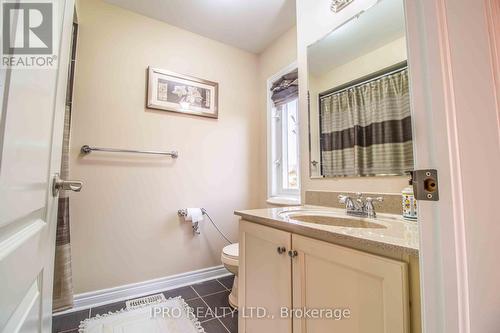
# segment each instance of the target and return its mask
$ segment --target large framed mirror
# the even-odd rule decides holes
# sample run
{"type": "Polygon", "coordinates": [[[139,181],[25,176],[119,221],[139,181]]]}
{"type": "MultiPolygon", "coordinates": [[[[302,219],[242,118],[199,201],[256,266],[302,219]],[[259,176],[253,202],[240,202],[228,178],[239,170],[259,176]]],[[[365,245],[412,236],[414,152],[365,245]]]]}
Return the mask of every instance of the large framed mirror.
{"type": "Polygon", "coordinates": [[[335,177],[384,176],[403,175],[413,170],[413,149],[409,81],[403,0],[381,0],[375,5],[339,27],[308,47],[308,71],[310,174],[312,178],[335,177]]]}

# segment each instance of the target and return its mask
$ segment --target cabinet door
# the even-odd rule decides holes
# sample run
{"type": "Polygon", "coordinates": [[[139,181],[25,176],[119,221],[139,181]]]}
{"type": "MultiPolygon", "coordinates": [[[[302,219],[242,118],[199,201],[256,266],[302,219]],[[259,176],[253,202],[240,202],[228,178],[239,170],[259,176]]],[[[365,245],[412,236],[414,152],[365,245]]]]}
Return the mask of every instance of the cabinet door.
{"type": "Polygon", "coordinates": [[[297,251],[297,255],[293,260],[293,307],[297,309],[331,309],[330,318],[325,318],[325,314],[293,319],[293,333],[330,333],[334,332],[351,333],[404,333],[409,332],[409,309],[407,267],[406,263],[392,260],[301,236],[293,235],[292,239],[293,249],[297,251]]]}
{"type": "Polygon", "coordinates": [[[291,240],[291,233],[240,220],[240,245],[238,297],[239,309],[239,328],[238,332],[243,333],[288,333],[292,332],[292,323],[290,318],[280,318],[281,307],[291,308],[292,296],[291,273],[291,260],[287,252],[290,250],[291,240]],[[262,315],[262,310],[266,311],[266,318],[258,318],[258,315],[262,315]],[[278,247],[286,248],[285,252],[279,253],[278,247]],[[262,309],[257,312],[257,308],[262,309]]]}

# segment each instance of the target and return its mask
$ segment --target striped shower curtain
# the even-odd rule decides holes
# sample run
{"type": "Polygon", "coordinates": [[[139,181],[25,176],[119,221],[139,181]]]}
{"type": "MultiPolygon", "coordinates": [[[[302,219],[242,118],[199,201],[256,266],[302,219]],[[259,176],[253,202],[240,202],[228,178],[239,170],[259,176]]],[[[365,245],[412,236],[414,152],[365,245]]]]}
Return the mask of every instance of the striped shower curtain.
{"type": "Polygon", "coordinates": [[[321,162],[323,176],[335,176],[399,175],[413,169],[413,152],[408,73],[408,69],[381,77],[370,82],[340,91],[320,98],[321,162]]]}
{"type": "MultiPolygon", "coordinates": [[[[59,194],[55,255],[53,293],[53,312],[60,311],[73,307],[73,294],[71,258],[70,227],[70,213],[69,215],[70,201],[67,191],[61,190],[59,194]]],[[[64,120],[64,126],[60,177],[65,180],[70,179],[69,170],[69,149],[71,125],[72,106],[76,56],[76,47],[78,27],[77,23],[73,23],[73,32],[71,48],[71,58],[66,98],[66,106],[64,120]]]]}
{"type": "MultiPolygon", "coordinates": [[[[59,196],[57,222],[56,243],[54,273],[53,296],[53,308],[54,312],[73,307],[73,289],[72,280],[71,257],[70,230],[69,203],[69,199],[67,191],[61,190],[59,196]]],[[[69,145],[71,117],[71,105],[67,105],[65,110],[63,143],[60,178],[64,179],[69,179],[69,145]]]]}

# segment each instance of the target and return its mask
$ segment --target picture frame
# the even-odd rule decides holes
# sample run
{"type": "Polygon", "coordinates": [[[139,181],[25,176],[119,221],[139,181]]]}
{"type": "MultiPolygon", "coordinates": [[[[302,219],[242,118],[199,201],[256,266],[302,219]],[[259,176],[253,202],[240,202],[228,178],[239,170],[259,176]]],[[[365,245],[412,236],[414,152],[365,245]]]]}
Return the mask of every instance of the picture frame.
{"type": "Polygon", "coordinates": [[[147,108],[194,115],[218,119],[218,83],[157,68],[148,67],[147,104],[147,108]]]}

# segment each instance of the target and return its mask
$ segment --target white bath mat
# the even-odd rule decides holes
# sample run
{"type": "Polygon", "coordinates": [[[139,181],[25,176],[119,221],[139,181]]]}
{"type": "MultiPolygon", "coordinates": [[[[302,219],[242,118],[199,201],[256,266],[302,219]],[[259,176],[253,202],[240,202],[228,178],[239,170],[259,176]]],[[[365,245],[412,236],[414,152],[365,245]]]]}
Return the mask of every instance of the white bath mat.
{"type": "Polygon", "coordinates": [[[138,308],[121,310],[121,311],[87,319],[80,324],[79,332],[82,333],[206,333],[186,302],[180,297],[175,297],[161,303],[149,304],[138,308]]]}

